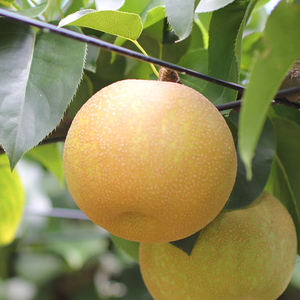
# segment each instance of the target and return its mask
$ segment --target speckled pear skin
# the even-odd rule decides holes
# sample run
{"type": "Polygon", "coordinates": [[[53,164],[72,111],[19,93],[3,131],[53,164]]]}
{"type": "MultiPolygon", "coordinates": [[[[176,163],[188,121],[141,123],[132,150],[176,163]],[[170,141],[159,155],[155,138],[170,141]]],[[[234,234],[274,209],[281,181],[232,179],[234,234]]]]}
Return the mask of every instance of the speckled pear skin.
{"type": "Polygon", "coordinates": [[[81,108],[74,119],[66,139],[63,158],[66,181],[70,192],[80,209],[94,222],[115,235],[129,240],[141,242],[166,242],[181,239],[198,231],[214,219],[223,208],[231,192],[235,181],[237,166],[236,151],[231,133],[223,117],[210,101],[196,91],[184,85],[169,82],[138,80],[123,80],[101,89],[81,108]]]}
{"type": "Polygon", "coordinates": [[[266,191],[253,203],[244,209],[221,212],[216,219],[203,229],[190,256],[169,243],[149,244],[141,243],[139,256],[141,271],[145,284],[155,300],[239,300],[275,300],[284,292],[291,278],[296,261],[297,241],[295,227],[291,217],[280,201],[266,191]]]}

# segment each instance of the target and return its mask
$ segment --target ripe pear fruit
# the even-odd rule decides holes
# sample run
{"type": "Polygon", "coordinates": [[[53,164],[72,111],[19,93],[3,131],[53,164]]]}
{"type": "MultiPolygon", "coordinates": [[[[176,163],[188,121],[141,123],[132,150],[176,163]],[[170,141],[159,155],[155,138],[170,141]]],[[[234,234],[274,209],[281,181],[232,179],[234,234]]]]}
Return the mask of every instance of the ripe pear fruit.
{"type": "Polygon", "coordinates": [[[198,231],[214,219],[223,208],[232,190],[235,180],[237,168],[236,152],[232,135],[223,117],[211,102],[198,92],[184,85],[170,82],[139,80],[123,80],[103,88],[87,101],[75,116],[66,138],[63,157],[66,182],[70,192],[80,209],[94,222],[116,236],[136,242],[166,242],[181,239],[198,231]]]}
{"type": "Polygon", "coordinates": [[[18,175],[16,171],[11,172],[8,159],[6,155],[2,154],[0,157],[0,246],[4,246],[11,243],[14,240],[16,232],[19,226],[23,214],[23,210],[25,202],[25,194],[20,180],[18,175]]]}
{"type": "Polygon", "coordinates": [[[297,242],[295,227],[291,217],[280,201],[269,193],[263,192],[261,196],[245,209],[222,211],[217,218],[202,230],[190,256],[170,243],[149,244],[141,243],[139,256],[141,271],[145,284],[155,300],[180,300],[184,299],[195,300],[275,300],[284,292],[291,278],[296,260],[297,242]]]}

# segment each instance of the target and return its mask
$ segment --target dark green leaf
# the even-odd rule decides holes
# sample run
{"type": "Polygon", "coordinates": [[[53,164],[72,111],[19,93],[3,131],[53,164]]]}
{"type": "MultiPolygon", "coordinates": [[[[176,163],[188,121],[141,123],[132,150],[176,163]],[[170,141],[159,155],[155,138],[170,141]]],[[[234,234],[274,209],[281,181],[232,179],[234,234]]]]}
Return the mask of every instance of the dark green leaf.
{"type": "Polygon", "coordinates": [[[181,41],[187,38],[190,34],[192,30],[193,25],[195,4],[195,0],[184,0],[186,1],[178,0],[164,0],[166,11],[167,16],[168,20],[175,32],[179,39],[178,41],[181,41]]]}
{"type": "Polygon", "coordinates": [[[60,21],[59,26],[73,25],[85,27],[105,32],[114,35],[128,39],[133,40],[137,40],[141,33],[143,27],[141,19],[139,15],[132,13],[123,12],[119,11],[95,11],[90,9],[88,10],[79,11],[73,14],[68,16],[60,21]]]}
{"type": "Polygon", "coordinates": [[[171,242],[171,244],[183,251],[187,253],[189,255],[191,255],[193,249],[195,244],[199,237],[201,233],[201,230],[186,238],[179,240],[171,242]]]}
{"type": "Polygon", "coordinates": [[[0,56],[1,73],[0,78],[0,143],[5,150],[10,160],[12,169],[24,153],[36,145],[57,126],[61,119],[65,110],[72,98],[81,79],[86,48],[85,44],[42,30],[35,34],[28,26],[0,19],[0,39],[1,43],[0,56]]]}
{"type": "Polygon", "coordinates": [[[265,121],[269,106],[280,85],[286,74],[300,55],[300,28],[299,24],[300,10],[300,4],[287,3],[286,1],[281,1],[273,11],[269,18],[261,40],[261,47],[259,53],[257,53],[256,58],[251,74],[248,86],[244,95],[244,100],[241,112],[240,128],[239,133],[239,148],[242,159],[246,166],[248,179],[252,177],[251,165],[256,146],[265,121]]]}
{"type": "MultiPolygon", "coordinates": [[[[207,49],[200,49],[196,50],[187,52],[184,56],[183,55],[178,63],[181,66],[192,69],[201,73],[206,74],[207,74],[207,59],[208,61],[207,49]]],[[[194,77],[188,76],[180,73],[180,77],[183,83],[187,85],[200,92],[202,92],[203,89],[207,83],[207,82],[194,77]]]]}
{"type": "MultiPolygon", "coordinates": [[[[269,177],[273,160],[275,153],[275,140],[273,128],[271,123],[268,119],[263,129],[263,131],[257,147],[253,161],[253,176],[250,182],[247,180],[245,167],[238,152],[238,168],[236,181],[234,187],[230,196],[227,204],[225,208],[228,209],[238,209],[250,205],[253,201],[257,199],[264,189],[269,177]]],[[[237,113],[233,117],[237,117],[237,113]]]]}
{"type": "Polygon", "coordinates": [[[274,114],[279,117],[282,117],[294,122],[300,126],[300,110],[290,107],[283,105],[277,105],[272,107],[274,114]]]}
{"type": "MultiPolygon", "coordinates": [[[[300,145],[300,126],[292,121],[284,118],[274,117],[272,120],[274,126],[276,138],[277,147],[275,159],[272,168],[270,179],[267,186],[268,190],[281,200],[282,203],[286,206],[294,221],[296,228],[298,237],[298,241],[300,241],[300,184],[299,186],[300,178],[300,151],[299,153],[300,145]]],[[[298,243],[298,253],[300,253],[300,243],[298,243]]]]}
{"type": "Polygon", "coordinates": [[[98,57],[100,52],[100,48],[92,45],[88,45],[87,52],[86,62],[85,65],[85,69],[95,73],[96,71],[96,65],[98,57]]]}
{"type": "Polygon", "coordinates": [[[75,95],[66,112],[66,116],[70,121],[74,118],[78,111],[87,100],[93,95],[95,91],[94,92],[93,84],[91,80],[87,75],[88,74],[84,74],[84,75],[77,90],[75,95]]]}
{"type": "MultiPolygon", "coordinates": [[[[239,82],[239,49],[242,39],[242,35],[239,33],[243,31],[249,12],[249,8],[253,1],[234,1],[234,2],[218,10],[213,12],[210,24],[209,35],[208,60],[208,75],[221,79],[233,82],[239,82]]],[[[216,105],[236,100],[237,92],[234,90],[222,87],[212,83],[208,83],[202,93],[216,105]]]]}

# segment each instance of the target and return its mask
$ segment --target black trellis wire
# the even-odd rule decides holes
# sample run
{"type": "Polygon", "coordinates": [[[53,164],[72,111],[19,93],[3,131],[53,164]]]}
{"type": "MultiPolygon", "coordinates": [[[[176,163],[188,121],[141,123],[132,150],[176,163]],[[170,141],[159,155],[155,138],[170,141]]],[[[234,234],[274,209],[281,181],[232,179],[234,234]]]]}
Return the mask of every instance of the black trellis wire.
{"type": "MultiPolygon", "coordinates": [[[[72,31],[64,28],[60,28],[52,24],[46,23],[36,19],[32,19],[13,12],[2,9],[0,9],[0,16],[6,17],[14,20],[20,22],[53,32],[57,34],[96,46],[121,55],[126,56],[142,61],[158,65],[177,72],[201,79],[218,85],[238,91],[238,100],[242,97],[243,92],[245,91],[245,87],[236,83],[230,82],[209,76],[199,72],[174,64],[149,56],[143,54],[129,49],[106,42],[96,38],[72,31]]],[[[280,91],[276,94],[275,99],[282,100],[281,103],[292,106],[295,108],[300,109],[300,105],[284,101],[284,96],[300,92],[300,86],[295,88],[285,89],[280,91]]],[[[219,111],[233,108],[240,107],[242,102],[241,99],[233,102],[222,104],[216,106],[219,111]]]]}

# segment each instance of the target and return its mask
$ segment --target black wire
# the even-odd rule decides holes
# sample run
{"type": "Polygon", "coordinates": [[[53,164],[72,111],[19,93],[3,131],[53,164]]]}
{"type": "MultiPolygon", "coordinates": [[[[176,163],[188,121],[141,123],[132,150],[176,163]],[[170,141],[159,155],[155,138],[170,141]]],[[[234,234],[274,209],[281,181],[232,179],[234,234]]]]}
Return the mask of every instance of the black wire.
{"type": "Polygon", "coordinates": [[[0,9],[0,15],[14,20],[20,22],[24,23],[53,32],[57,34],[61,35],[83,42],[94,45],[107,50],[113,52],[139,60],[161,66],[178,72],[184,74],[204,80],[222,86],[235,90],[242,92],[245,88],[241,85],[212,77],[187,68],[182,67],[159,59],[153,57],[147,56],[141,53],[122,47],[100,40],[99,39],[75,32],[64,28],[60,28],[52,24],[46,23],[39,20],[29,18],[16,13],[12,12],[2,9],[0,9]]]}
{"type": "MultiPolygon", "coordinates": [[[[147,56],[141,53],[122,47],[82,34],[64,28],[60,28],[54,25],[26,17],[19,14],[2,9],[0,9],[0,15],[8,18],[40,28],[51,31],[57,34],[83,42],[94,45],[107,50],[113,52],[139,60],[161,66],[178,72],[184,74],[204,80],[222,86],[239,91],[238,98],[239,100],[215,106],[220,111],[238,107],[240,107],[242,103],[241,99],[242,95],[245,90],[244,86],[212,77],[187,68],[170,63],[153,57],[147,56]]],[[[300,92],[300,87],[291,88],[279,91],[275,96],[275,100],[278,99],[278,102],[284,102],[284,96],[294,94],[300,92]]],[[[299,108],[299,104],[295,104],[295,108],[299,108]]]]}
{"type": "MultiPolygon", "coordinates": [[[[296,87],[285,89],[278,91],[274,98],[274,99],[275,104],[282,104],[296,109],[300,109],[300,103],[294,103],[285,99],[285,96],[300,93],[300,86],[296,87]]],[[[216,108],[220,111],[226,110],[228,109],[237,108],[241,106],[242,104],[242,100],[239,99],[239,100],[233,102],[223,103],[225,104],[216,105],[216,108]]]]}
{"type": "Polygon", "coordinates": [[[278,98],[284,98],[286,96],[298,93],[300,93],[300,86],[296,86],[298,87],[294,87],[278,91],[275,97],[275,99],[278,98]]]}

